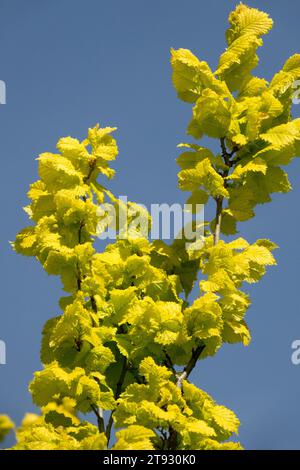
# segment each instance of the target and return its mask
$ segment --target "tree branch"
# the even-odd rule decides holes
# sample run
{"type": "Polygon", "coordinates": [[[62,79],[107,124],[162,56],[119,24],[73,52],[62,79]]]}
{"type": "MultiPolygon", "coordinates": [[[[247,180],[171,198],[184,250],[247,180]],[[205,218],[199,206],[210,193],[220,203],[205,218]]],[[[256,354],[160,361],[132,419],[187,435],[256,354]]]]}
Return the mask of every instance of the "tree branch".
{"type": "Polygon", "coordinates": [[[103,433],[105,430],[103,415],[103,412],[101,408],[98,408],[94,405],[92,404],[90,405],[92,410],[96,416],[97,417],[97,421],[98,425],[99,433],[103,433]]]}
{"type": "MultiPolygon", "coordinates": [[[[123,362],[121,370],[121,373],[118,382],[117,381],[114,397],[116,401],[119,397],[121,393],[124,380],[128,369],[127,359],[124,355],[123,358],[123,362]]],[[[107,438],[107,444],[108,446],[109,442],[111,435],[111,431],[113,424],[113,416],[114,410],[112,410],[109,419],[106,429],[105,433],[107,438]]]]}
{"type": "Polygon", "coordinates": [[[178,376],[177,375],[177,380],[176,384],[181,390],[183,381],[187,379],[194,368],[201,354],[205,347],[205,345],[202,345],[192,350],[192,355],[188,363],[185,367],[182,373],[178,376]]]}
{"type": "Polygon", "coordinates": [[[166,449],[169,450],[177,450],[178,446],[177,444],[178,442],[178,432],[172,428],[170,425],[169,432],[169,436],[166,442],[166,449]]]}
{"type": "Polygon", "coordinates": [[[164,360],[163,364],[172,371],[174,375],[176,375],[176,371],[174,367],[173,363],[170,357],[166,351],[164,349],[165,358],[165,362],[164,360]]]}
{"type": "Polygon", "coordinates": [[[95,168],[97,160],[95,157],[94,159],[90,160],[89,163],[89,170],[88,174],[83,178],[85,179],[83,179],[85,183],[88,183],[89,180],[93,172],[93,171],[95,168]]]}
{"type": "MultiPolygon", "coordinates": [[[[205,345],[201,345],[193,349],[191,358],[181,374],[177,374],[177,380],[176,384],[178,388],[182,391],[182,387],[183,381],[187,379],[194,368],[201,354],[205,347],[205,345]]],[[[169,437],[165,442],[167,450],[176,450],[178,446],[177,447],[178,441],[178,433],[171,425],[169,428],[169,437]]]]}
{"type": "Polygon", "coordinates": [[[96,303],[94,295],[90,295],[92,296],[90,298],[93,311],[96,313],[98,312],[96,303]]]}
{"type": "MultiPolygon", "coordinates": [[[[182,390],[182,382],[187,379],[194,368],[199,358],[205,347],[205,345],[201,345],[194,349],[193,349],[191,358],[181,374],[175,374],[177,378],[176,386],[182,390]]],[[[235,145],[230,153],[227,150],[225,142],[225,138],[221,138],[220,140],[223,160],[227,168],[223,170],[220,174],[224,180],[225,189],[227,185],[226,177],[228,176],[230,169],[234,164],[230,159],[239,148],[235,145]]],[[[214,238],[214,245],[216,245],[220,238],[223,204],[224,197],[220,195],[215,197],[216,205],[215,227],[213,236],[214,238]]],[[[167,449],[176,449],[177,446],[178,434],[171,426],[169,429],[169,437],[167,441],[167,449]]],[[[166,356],[166,364],[173,372],[174,370],[173,364],[169,362],[167,355],[166,356]]]]}
{"type": "Polygon", "coordinates": [[[225,159],[228,154],[226,147],[225,141],[225,137],[221,137],[223,138],[220,138],[220,141],[222,153],[222,157],[225,159]]]}
{"type": "Polygon", "coordinates": [[[223,196],[218,196],[215,198],[216,204],[216,209],[215,224],[214,235],[213,233],[214,239],[214,245],[215,245],[219,242],[221,229],[222,218],[223,200],[223,196]]]}
{"type": "MultiPolygon", "coordinates": [[[[231,160],[231,159],[235,152],[239,149],[238,146],[233,146],[232,152],[228,152],[226,146],[224,137],[220,139],[222,155],[224,162],[227,167],[224,171],[220,173],[224,181],[224,187],[227,188],[227,182],[226,178],[229,174],[230,168],[237,162],[231,160]]],[[[215,227],[214,234],[214,246],[219,242],[220,237],[222,218],[222,214],[224,197],[219,195],[219,196],[215,197],[216,205],[215,227]]]]}
{"type": "Polygon", "coordinates": [[[82,281],[81,276],[79,264],[77,262],[76,268],[77,266],[77,290],[80,291],[81,289],[81,285],[82,281]]]}
{"type": "Polygon", "coordinates": [[[78,233],[78,243],[81,244],[82,242],[82,230],[85,224],[85,223],[83,220],[81,221],[80,222],[78,233]]]}
{"type": "MultiPolygon", "coordinates": [[[[105,427],[103,415],[103,411],[101,408],[97,408],[94,404],[91,404],[91,408],[95,415],[97,419],[98,427],[100,433],[102,433],[105,431],[105,427]]],[[[82,242],[82,230],[85,224],[85,222],[84,221],[80,221],[80,223],[78,231],[78,241],[80,245],[82,242]]],[[[77,288],[79,292],[81,289],[82,280],[80,271],[80,267],[78,263],[77,264],[78,275],[77,278],[77,288]]],[[[90,297],[92,306],[94,312],[97,313],[97,308],[95,300],[93,296],[90,297]]]]}

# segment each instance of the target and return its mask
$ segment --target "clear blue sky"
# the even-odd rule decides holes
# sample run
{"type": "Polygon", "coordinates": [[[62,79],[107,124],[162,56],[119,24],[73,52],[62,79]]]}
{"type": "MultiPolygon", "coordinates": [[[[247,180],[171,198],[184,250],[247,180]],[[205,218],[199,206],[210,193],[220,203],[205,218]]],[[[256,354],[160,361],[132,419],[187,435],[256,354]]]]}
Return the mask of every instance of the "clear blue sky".
{"type": "MultiPolygon", "coordinates": [[[[47,319],[58,314],[59,280],[45,274],[37,262],[14,254],[7,243],[28,222],[20,207],[25,206],[27,186],[37,178],[37,155],[44,151],[52,151],[58,138],[65,135],[84,138],[87,128],[97,123],[117,126],[120,155],[116,165],[117,173],[112,188],[116,194],[127,194],[129,199],[148,204],[152,202],[184,202],[184,196],[176,187],[176,144],[185,140],[185,129],[191,113],[190,106],[178,100],[172,87],[169,60],[169,47],[187,47],[215,67],[219,53],[225,48],[224,37],[228,13],[235,5],[235,1],[165,0],[110,0],[0,0],[0,42],[1,46],[0,77],[7,85],[7,104],[0,107],[1,203],[1,311],[0,338],[7,343],[7,365],[0,367],[0,413],[6,412],[19,423],[25,411],[35,410],[26,387],[34,371],[40,368],[39,355],[41,329],[47,319]]],[[[276,254],[279,266],[271,269],[261,283],[251,288],[253,304],[246,316],[254,336],[250,347],[225,345],[215,357],[201,362],[193,377],[194,381],[221,403],[235,410],[241,420],[240,439],[245,448],[300,449],[300,368],[291,364],[291,342],[300,337],[299,280],[300,242],[299,230],[300,160],[295,160],[288,170],[294,189],[290,194],[276,196],[271,204],[259,207],[256,218],[241,225],[241,234],[251,241],[263,237],[270,238],[281,247],[276,254]]],[[[288,56],[300,50],[299,31],[300,2],[293,0],[271,2],[259,0],[248,4],[267,10],[275,21],[275,26],[260,51],[261,63],[257,73],[269,78],[277,71],[288,56]]],[[[294,109],[295,116],[300,116],[300,105],[294,109]]]]}

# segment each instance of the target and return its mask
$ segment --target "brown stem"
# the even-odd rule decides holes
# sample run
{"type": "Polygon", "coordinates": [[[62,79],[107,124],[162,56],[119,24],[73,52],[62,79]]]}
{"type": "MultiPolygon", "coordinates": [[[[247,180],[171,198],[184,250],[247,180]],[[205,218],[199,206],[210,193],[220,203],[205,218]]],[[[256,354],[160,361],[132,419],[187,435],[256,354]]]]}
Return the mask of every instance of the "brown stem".
{"type": "Polygon", "coordinates": [[[96,406],[92,404],[90,405],[92,410],[96,416],[97,417],[97,421],[98,425],[99,433],[103,433],[105,431],[103,415],[102,409],[96,407],[96,406]]]}
{"type": "Polygon", "coordinates": [[[77,268],[77,290],[79,291],[81,290],[82,280],[80,269],[80,267],[78,263],[78,261],[76,266],[77,268]]]}
{"type": "MultiPolygon", "coordinates": [[[[97,418],[98,428],[100,433],[104,433],[105,429],[103,414],[103,410],[101,408],[97,408],[94,404],[91,404],[91,408],[96,416],[97,418]]],[[[78,275],[77,278],[77,288],[79,292],[81,289],[82,280],[80,270],[79,264],[77,264],[78,275]]],[[[81,237],[82,233],[82,229],[84,226],[84,221],[81,221],[79,226],[78,233],[78,241],[80,245],[82,242],[81,237]]],[[[93,310],[97,313],[97,308],[95,300],[93,296],[91,296],[91,302],[93,310]]]]}
{"type": "Polygon", "coordinates": [[[225,141],[225,137],[221,138],[220,137],[220,141],[222,153],[222,156],[224,159],[226,155],[227,157],[228,153],[226,147],[225,141]]]}
{"type": "Polygon", "coordinates": [[[95,313],[97,313],[97,307],[94,295],[91,295],[90,299],[91,301],[92,308],[95,313]]]}
{"type": "MultiPolygon", "coordinates": [[[[223,170],[220,174],[224,180],[224,187],[227,188],[227,182],[226,178],[229,174],[230,169],[236,162],[232,161],[231,159],[235,152],[239,149],[238,146],[233,146],[232,152],[228,152],[226,146],[225,142],[225,138],[221,138],[220,141],[223,159],[225,164],[227,168],[223,170]]],[[[215,197],[216,205],[216,211],[214,235],[214,246],[219,242],[220,237],[222,218],[222,214],[224,197],[220,195],[215,197]]]]}
{"type": "Polygon", "coordinates": [[[164,365],[172,371],[174,375],[176,375],[176,371],[173,364],[171,359],[169,355],[166,351],[164,351],[165,355],[165,358],[164,365]]]}
{"type": "Polygon", "coordinates": [[[82,242],[82,230],[85,224],[85,222],[83,221],[81,221],[79,226],[78,235],[78,243],[81,244],[82,242]]]}
{"type": "MultiPolygon", "coordinates": [[[[123,358],[123,362],[119,379],[117,383],[114,395],[116,401],[119,397],[121,393],[124,380],[128,369],[127,359],[124,355],[123,358]]],[[[111,435],[111,431],[113,424],[113,416],[114,410],[112,410],[109,419],[106,429],[105,433],[107,438],[107,446],[108,446],[111,435]]]]}
{"type": "Polygon", "coordinates": [[[87,183],[88,183],[89,180],[92,174],[94,169],[95,169],[96,163],[97,161],[95,157],[94,159],[90,160],[89,165],[89,171],[87,175],[87,176],[84,177],[84,182],[87,183]]]}
{"type": "MultiPolygon", "coordinates": [[[[192,355],[188,363],[185,367],[183,371],[179,376],[177,373],[177,380],[176,384],[178,388],[182,391],[182,387],[183,381],[187,379],[193,370],[201,354],[205,347],[205,345],[201,345],[192,350],[192,355]]],[[[167,450],[176,450],[178,446],[177,447],[178,441],[178,433],[171,425],[169,428],[169,436],[166,442],[166,446],[167,450]]]]}
{"type": "Polygon", "coordinates": [[[182,373],[178,376],[177,377],[177,382],[176,384],[181,390],[183,381],[187,379],[193,370],[201,354],[205,347],[205,345],[202,345],[197,347],[192,351],[192,355],[188,363],[185,367],[182,373]]]}
{"type": "Polygon", "coordinates": [[[216,204],[216,214],[215,221],[214,238],[214,244],[215,246],[218,242],[220,238],[221,227],[222,219],[223,198],[223,196],[218,196],[215,198],[216,204]]]}
{"type": "Polygon", "coordinates": [[[176,430],[173,429],[175,428],[170,427],[169,430],[169,436],[166,444],[167,450],[177,450],[178,445],[178,434],[176,430]]]}
{"type": "MultiPolygon", "coordinates": [[[[82,280],[81,278],[80,267],[77,261],[77,273],[78,271],[77,278],[77,290],[79,291],[81,290],[81,286],[82,280]]],[[[82,229],[84,226],[84,221],[81,221],[79,225],[78,232],[78,243],[81,244],[82,242],[82,229]]]]}

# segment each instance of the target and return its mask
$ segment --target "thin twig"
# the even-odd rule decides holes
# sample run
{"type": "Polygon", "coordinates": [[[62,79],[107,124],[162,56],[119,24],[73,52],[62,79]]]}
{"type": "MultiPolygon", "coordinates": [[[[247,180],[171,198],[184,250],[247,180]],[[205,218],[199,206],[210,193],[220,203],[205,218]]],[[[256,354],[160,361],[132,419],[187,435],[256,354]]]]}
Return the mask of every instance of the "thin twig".
{"type": "MultiPolygon", "coordinates": [[[[227,168],[223,170],[220,174],[224,180],[224,185],[225,189],[228,186],[226,178],[228,177],[230,169],[236,162],[231,160],[232,157],[235,153],[239,149],[238,146],[233,146],[232,152],[228,152],[226,146],[225,142],[225,138],[221,138],[220,141],[223,159],[225,164],[227,168]]],[[[215,226],[214,233],[214,246],[219,242],[221,229],[222,217],[223,205],[224,197],[220,195],[216,197],[215,196],[216,206],[215,226]]]]}
{"type": "Polygon", "coordinates": [[[174,375],[176,375],[176,371],[174,367],[173,363],[169,355],[166,351],[164,351],[165,357],[164,365],[172,371],[174,375]]]}
{"type": "Polygon", "coordinates": [[[94,295],[92,295],[90,296],[91,304],[92,308],[95,313],[97,313],[98,312],[97,307],[96,301],[94,295]]]}
{"type": "MultiPolygon", "coordinates": [[[[193,349],[191,358],[181,374],[177,375],[177,380],[176,384],[178,388],[182,391],[182,385],[184,380],[188,379],[189,375],[193,370],[201,354],[205,347],[205,345],[201,345],[194,349],[193,349]]],[[[169,436],[165,443],[167,450],[176,450],[178,446],[177,447],[178,439],[178,432],[171,426],[169,426],[169,436]]]]}
{"type": "MultiPolygon", "coordinates": [[[[116,401],[119,397],[121,393],[124,380],[128,369],[127,364],[127,359],[124,355],[123,358],[123,362],[119,379],[116,385],[116,387],[114,395],[116,401]]],[[[105,433],[107,438],[107,444],[108,446],[109,442],[111,435],[111,431],[113,424],[113,416],[114,410],[112,410],[109,419],[106,429],[105,433]]]]}
{"type": "Polygon", "coordinates": [[[76,268],[77,266],[77,290],[80,291],[81,289],[82,282],[80,268],[79,264],[77,262],[76,268]]]}
{"type": "Polygon", "coordinates": [[[223,200],[223,196],[219,196],[215,198],[216,204],[216,209],[215,224],[214,235],[213,233],[214,239],[214,245],[215,245],[219,242],[221,229],[222,218],[223,200]]]}
{"type": "Polygon", "coordinates": [[[92,404],[90,405],[92,410],[96,416],[97,417],[97,421],[98,425],[99,433],[103,433],[105,430],[103,415],[103,412],[101,408],[98,408],[94,405],[92,404]]]}
{"type": "Polygon", "coordinates": [[[220,140],[221,148],[222,152],[222,156],[225,160],[225,156],[228,155],[225,142],[225,138],[223,136],[220,140]]]}
{"type": "Polygon", "coordinates": [[[90,160],[89,165],[89,171],[87,175],[88,176],[85,176],[83,180],[84,180],[85,183],[88,183],[89,180],[93,172],[93,171],[95,168],[97,160],[95,157],[94,159],[90,160]]]}
{"type": "Polygon", "coordinates": [[[170,426],[169,429],[169,436],[166,442],[166,446],[167,450],[177,450],[178,437],[178,433],[174,428],[170,426]]]}
{"type": "Polygon", "coordinates": [[[82,244],[82,230],[85,224],[86,223],[82,220],[83,221],[80,221],[78,233],[78,243],[81,244],[82,244]]]}
{"type": "MultiPolygon", "coordinates": [[[[177,378],[176,386],[182,391],[182,387],[183,381],[188,379],[189,376],[195,367],[197,362],[205,347],[204,344],[193,349],[191,358],[181,374],[175,374],[177,378]]],[[[230,170],[237,161],[231,160],[235,152],[239,150],[238,146],[233,146],[232,151],[228,153],[226,146],[225,137],[220,139],[223,160],[226,167],[224,170],[219,173],[222,177],[224,181],[224,187],[228,187],[227,178],[230,170]]],[[[216,205],[215,227],[213,236],[215,245],[219,242],[221,229],[223,204],[224,197],[220,195],[215,197],[216,205]]],[[[178,432],[170,426],[169,429],[169,436],[166,442],[167,448],[169,450],[174,450],[177,448],[178,438],[178,432]]]]}
{"type": "Polygon", "coordinates": [[[190,359],[188,363],[185,367],[182,373],[178,376],[177,375],[177,380],[176,384],[181,390],[183,381],[187,379],[193,370],[201,354],[205,347],[205,345],[199,345],[199,346],[194,349],[193,349],[191,358],[190,359]]]}
{"type": "MultiPolygon", "coordinates": [[[[91,408],[95,415],[97,419],[98,427],[100,433],[104,433],[105,429],[103,414],[103,410],[101,408],[97,408],[94,404],[90,404],[91,408]]],[[[80,271],[80,267],[78,263],[77,264],[78,275],[77,278],[77,288],[79,292],[81,289],[82,280],[80,271]]],[[[85,222],[81,221],[79,226],[78,233],[78,240],[79,244],[82,244],[82,230],[84,226],[85,222]]],[[[97,313],[97,308],[95,300],[93,296],[91,296],[91,302],[93,310],[97,313]]]]}

